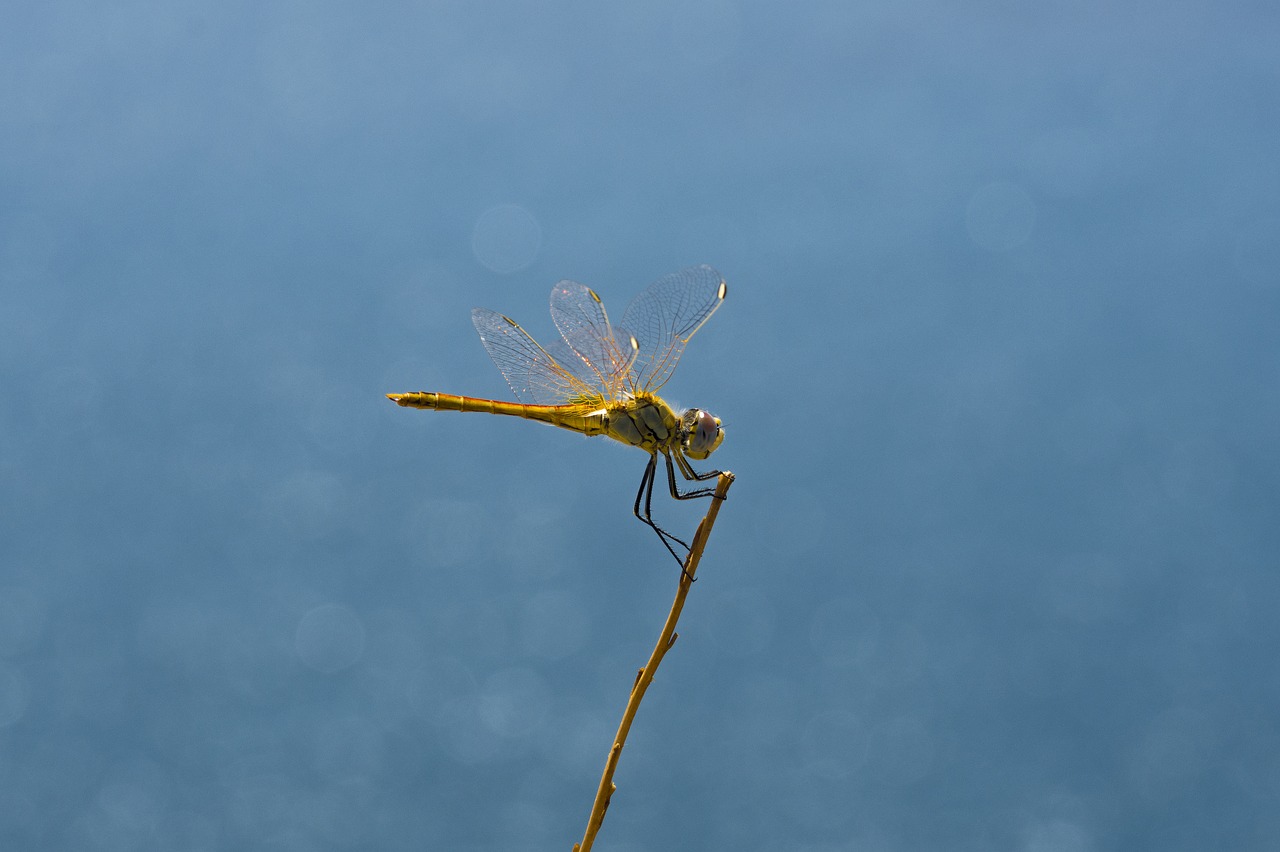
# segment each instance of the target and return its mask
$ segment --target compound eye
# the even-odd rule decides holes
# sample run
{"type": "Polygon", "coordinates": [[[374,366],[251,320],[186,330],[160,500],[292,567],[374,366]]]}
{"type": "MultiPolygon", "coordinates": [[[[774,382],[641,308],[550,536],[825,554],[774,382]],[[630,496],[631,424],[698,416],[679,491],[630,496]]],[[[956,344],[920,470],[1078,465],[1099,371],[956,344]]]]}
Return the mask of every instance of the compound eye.
{"type": "Polygon", "coordinates": [[[689,436],[687,450],[688,454],[696,459],[704,459],[717,448],[723,439],[723,432],[720,420],[704,410],[698,410],[695,416],[692,430],[689,436]]]}
{"type": "Polygon", "coordinates": [[[720,430],[720,421],[714,417],[707,411],[699,410],[697,420],[697,442],[701,445],[705,446],[713,443],[720,430]]]}

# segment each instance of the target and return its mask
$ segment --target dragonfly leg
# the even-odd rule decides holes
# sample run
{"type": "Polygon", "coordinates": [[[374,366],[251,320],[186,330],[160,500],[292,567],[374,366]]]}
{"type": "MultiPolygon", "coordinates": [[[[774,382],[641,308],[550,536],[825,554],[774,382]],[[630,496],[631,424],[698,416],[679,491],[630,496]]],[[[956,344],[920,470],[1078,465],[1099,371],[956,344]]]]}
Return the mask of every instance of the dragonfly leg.
{"type": "MultiPolygon", "coordinates": [[[[673,498],[680,500],[712,496],[716,493],[714,488],[704,488],[682,493],[678,490],[671,454],[665,453],[670,492],[673,498]]],[[[712,471],[702,474],[696,472],[680,452],[676,451],[674,456],[684,478],[691,481],[705,481],[720,476],[721,471],[712,471]]]]}
{"type": "Polygon", "coordinates": [[[657,454],[653,453],[646,468],[637,494],[633,510],[636,517],[649,526],[656,532],[666,548],[683,568],[684,558],[673,548],[673,543],[682,547],[688,553],[690,546],[677,537],[664,530],[653,521],[651,509],[653,486],[656,475],[656,464],[657,454]],[[643,514],[640,508],[643,502],[643,514]]]}

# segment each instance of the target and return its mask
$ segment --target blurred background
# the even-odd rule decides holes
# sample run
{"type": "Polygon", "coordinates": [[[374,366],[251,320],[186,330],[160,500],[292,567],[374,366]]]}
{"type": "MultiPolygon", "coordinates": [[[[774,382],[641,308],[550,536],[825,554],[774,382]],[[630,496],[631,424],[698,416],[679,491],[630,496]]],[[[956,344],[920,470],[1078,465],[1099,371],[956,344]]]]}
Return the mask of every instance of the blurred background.
{"type": "MultiPolygon", "coordinates": [[[[1149,3],[741,2],[50,3],[9,4],[0,36],[0,846],[7,849],[130,850],[567,849],[579,838],[630,685],[665,617],[679,572],[630,507],[646,458],[635,450],[522,421],[397,409],[382,394],[418,390],[510,397],[468,320],[471,306],[499,309],[549,341],[548,290],[563,277],[593,286],[617,315],[648,282],[691,263],[711,263],[729,280],[729,300],[695,338],[664,396],[721,415],[728,437],[711,461],[737,473],[679,630],[625,750],[598,850],[1270,850],[1280,847],[1280,448],[1280,158],[1280,15],[1273,3],[1149,3]]],[[[690,533],[705,507],[659,499],[654,512],[672,531],[690,533]]]]}

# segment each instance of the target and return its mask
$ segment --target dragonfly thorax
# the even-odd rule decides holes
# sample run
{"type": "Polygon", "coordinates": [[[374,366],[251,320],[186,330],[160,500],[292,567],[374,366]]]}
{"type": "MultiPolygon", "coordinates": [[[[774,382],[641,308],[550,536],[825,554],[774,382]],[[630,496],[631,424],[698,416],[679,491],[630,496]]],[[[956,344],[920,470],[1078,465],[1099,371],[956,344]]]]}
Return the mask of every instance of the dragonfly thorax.
{"type": "Polygon", "coordinates": [[[620,442],[652,452],[670,447],[681,440],[681,422],[671,407],[658,397],[649,394],[639,393],[607,405],[603,413],[604,432],[620,442]]]}
{"type": "Polygon", "coordinates": [[[662,398],[642,392],[611,405],[597,414],[603,421],[603,431],[614,439],[650,452],[676,450],[691,458],[699,460],[707,458],[723,441],[724,433],[720,420],[706,411],[699,409],[688,409],[678,415],[662,398]]]}

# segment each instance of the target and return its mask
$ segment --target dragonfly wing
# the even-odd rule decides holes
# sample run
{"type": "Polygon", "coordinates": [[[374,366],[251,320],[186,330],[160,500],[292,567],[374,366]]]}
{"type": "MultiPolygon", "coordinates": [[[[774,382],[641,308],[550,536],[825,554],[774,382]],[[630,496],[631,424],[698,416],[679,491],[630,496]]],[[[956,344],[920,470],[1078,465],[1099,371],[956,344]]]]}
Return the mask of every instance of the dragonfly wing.
{"type": "Polygon", "coordinates": [[[724,279],[715,269],[707,265],[698,265],[663,276],[638,295],[624,313],[622,325],[634,335],[638,343],[638,351],[633,368],[633,380],[637,389],[654,392],[667,382],[675,368],[689,340],[724,301],[727,289],[724,279]]]}
{"type": "Polygon", "coordinates": [[[594,387],[607,398],[617,398],[629,374],[636,355],[636,346],[630,334],[612,327],[602,301],[596,293],[580,283],[564,280],[553,286],[550,298],[551,317],[574,358],[561,360],[566,364],[572,359],[575,374],[594,387]]]}
{"type": "Polygon", "coordinates": [[[535,342],[517,323],[505,316],[484,308],[475,308],[472,312],[473,323],[485,348],[518,399],[526,403],[557,405],[573,399],[582,399],[599,394],[535,342]]]}
{"type": "Polygon", "coordinates": [[[562,366],[584,385],[592,388],[594,394],[599,396],[602,392],[599,386],[600,378],[598,372],[562,339],[557,339],[545,346],[546,351],[556,363],[562,366]]]}

